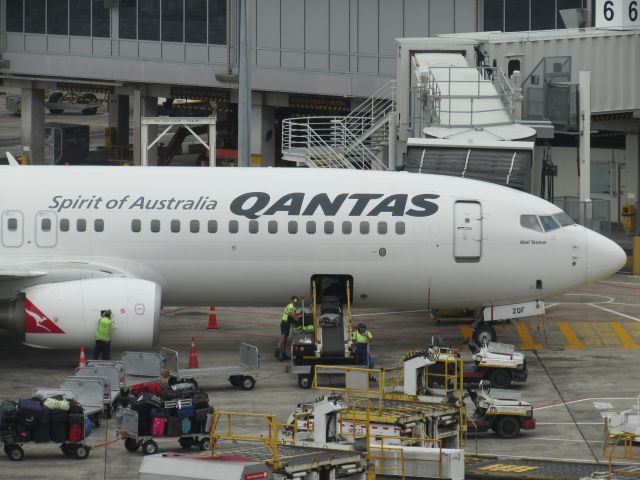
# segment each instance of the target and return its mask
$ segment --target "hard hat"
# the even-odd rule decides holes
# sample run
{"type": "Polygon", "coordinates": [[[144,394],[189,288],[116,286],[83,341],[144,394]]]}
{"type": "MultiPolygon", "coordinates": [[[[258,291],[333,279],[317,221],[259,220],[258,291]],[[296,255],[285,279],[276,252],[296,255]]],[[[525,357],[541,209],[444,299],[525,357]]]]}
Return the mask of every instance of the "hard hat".
{"type": "Polygon", "coordinates": [[[367,324],[361,323],[358,324],[358,329],[365,329],[367,328],[366,325],[367,324]]]}

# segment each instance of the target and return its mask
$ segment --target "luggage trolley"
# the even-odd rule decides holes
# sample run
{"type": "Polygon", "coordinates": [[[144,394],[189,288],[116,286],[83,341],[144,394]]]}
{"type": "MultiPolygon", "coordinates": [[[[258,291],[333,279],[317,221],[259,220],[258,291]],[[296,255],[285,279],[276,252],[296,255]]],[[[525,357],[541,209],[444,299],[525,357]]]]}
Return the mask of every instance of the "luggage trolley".
{"type": "Polygon", "coordinates": [[[121,370],[115,366],[92,366],[88,367],[82,367],[77,369],[75,375],[76,377],[108,379],[108,389],[104,395],[104,408],[107,418],[111,418],[112,411],[114,411],[121,393],[120,386],[123,379],[122,377],[121,370]]]}
{"type": "Polygon", "coordinates": [[[104,409],[104,397],[109,388],[108,379],[104,378],[88,377],[78,377],[72,376],[66,378],[61,384],[60,389],[74,391],[76,396],[76,399],[84,409],[85,415],[91,419],[97,428],[100,424],[101,414],[104,409]]]}
{"type": "Polygon", "coordinates": [[[160,353],[148,352],[131,352],[127,351],[122,353],[121,361],[124,375],[124,386],[128,387],[135,384],[152,382],[168,376],[168,372],[166,366],[166,359],[164,355],[160,353]]]}

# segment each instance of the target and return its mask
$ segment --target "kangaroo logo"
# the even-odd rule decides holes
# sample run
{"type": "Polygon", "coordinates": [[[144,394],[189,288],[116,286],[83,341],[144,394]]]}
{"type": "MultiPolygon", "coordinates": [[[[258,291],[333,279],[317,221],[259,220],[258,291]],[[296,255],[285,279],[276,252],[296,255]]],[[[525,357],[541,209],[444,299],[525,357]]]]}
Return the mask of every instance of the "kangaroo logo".
{"type": "Polygon", "coordinates": [[[37,308],[29,299],[25,299],[25,333],[40,334],[63,334],[66,333],[37,308]]]}

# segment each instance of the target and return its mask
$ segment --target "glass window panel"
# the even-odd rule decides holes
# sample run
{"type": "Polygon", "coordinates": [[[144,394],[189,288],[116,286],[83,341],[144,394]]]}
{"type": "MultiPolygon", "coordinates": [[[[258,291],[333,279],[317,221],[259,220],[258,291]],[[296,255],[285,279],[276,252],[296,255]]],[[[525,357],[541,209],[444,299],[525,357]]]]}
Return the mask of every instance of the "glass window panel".
{"type": "Polygon", "coordinates": [[[70,19],[69,34],[73,36],[91,36],[91,2],[86,0],[70,0],[70,19]]]}
{"type": "Polygon", "coordinates": [[[135,220],[132,220],[131,225],[132,232],[137,233],[139,233],[141,230],[141,220],[137,219],[133,219],[135,220]]]}
{"type": "Polygon", "coordinates": [[[139,40],[160,41],[160,0],[139,0],[138,7],[138,36],[139,40]]]}
{"type": "Polygon", "coordinates": [[[7,222],[7,227],[9,231],[16,231],[18,227],[18,220],[15,218],[9,218],[7,222]]]}
{"type": "Polygon", "coordinates": [[[45,34],[45,0],[25,0],[25,31],[28,33],[38,33],[45,34]]]}
{"type": "Polygon", "coordinates": [[[344,221],[342,224],[342,233],[345,234],[351,234],[352,232],[352,225],[350,221],[344,221]]]}
{"type": "MultiPolygon", "coordinates": [[[[92,0],[92,36],[106,38],[110,37],[110,21],[111,23],[110,9],[106,8],[104,4],[104,0],[92,0]]],[[[121,1],[120,5],[122,5],[121,1]]]]}
{"type": "Polygon", "coordinates": [[[7,0],[6,7],[6,13],[7,31],[12,32],[23,32],[23,0],[7,0]]]}
{"type": "Polygon", "coordinates": [[[395,226],[395,230],[396,234],[400,235],[404,235],[405,233],[405,223],[403,222],[397,222],[395,226]]]}
{"type": "Polygon", "coordinates": [[[378,234],[384,235],[387,234],[387,223],[385,222],[379,222],[378,225],[378,234]]]}
{"type": "Polygon", "coordinates": [[[568,214],[564,212],[560,212],[560,213],[553,215],[553,216],[558,223],[563,227],[565,226],[574,225],[575,223],[568,214]]]}
{"type": "Polygon", "coordinates": [[[608,163],[591,163],[591,193],[606,194],[610,194],[610,168],[608,163]]]}
{"type": "Polygon", "coordinates": [[[211,44],[226,45],[226,22],[227,24],[226,15],[227,15],[226,8],[226,0],[209,0],[209,7],[208,11],[209,21],[209,43],[211,44]]]}
{"type": "Polygon", "coordinates": [[[87,228],[87,223],[85,219],[78,219],[77,222],[76,227],[78,232],[85,232],[87,228]]]}
{"type": "Polygon", "coordinates": [[[503,0],[484,0],[484,31],[504,31],[503,19],[504,9],[503,0]]]}
{"type": "Polygon", "coordinates": [[[239,230],[239,225],[237,220],[230,220],[229,223],[229,232],[233,234],[237,234],[239,230]]]}
{"type": "Polygon", "coordinates": [[[51,231],[51,219],[47,218],[43,218],[41,221],[41,230],[45,232],[47,232],[51,231]]]}
{"type": "Polygon", "coordinates": [[[268,232],[271,234],[276,234],[278,230],[278,226],[277,221],[273,221],[273,220],[268,222],[268,232]]]}
{"type": "Polygon", "coordinates": [[[560,226],[552,216],[540,216],[540,221],[545,231],[548,232],[555,229],[559,228],[560,226]]]}
{"type": "Polygon", "coordinates": [[[533,0],[531,11],[531,30],[542,30],[555,29],[556,25],[555,0],[533,0]]]}
{"type": "Polygon", "coordinates": [[[151,227],[151,232],[156,233],[160,232],[161,225],[159,220],[155,219],[153,220],[152,220],[150,225],[151,227]]]}
{"type": "Polygon", "coordinates": [[[288,233],[291,234],[297,234],[298,232],[298,225],[297,221],[289,221],[288,224],[288,233]]]}
{"type": "Polygon", "coordinates": [[[209,220],[207,225],[208,233],[212,233],[212,234],[217,232],[217,221],[215,220],[209,220]]]}
{"type": "Polygon", "coordinates": [[[198,43],[202,44],[207,43],[207,23],[206,12],[207,4],[206,0],[185,0],[185,41],[188,43],[198,43]]]}
{"type": "Polygon", "coordinates": [[[102,219],[95,219],[94,222],[94,231],[100,233],[104,231],[104,220],[102,219]]]}
{"type": "Polygon", "coordinates": [[[505,0],[505,31],[529,31],[529,0],[505,0]]]}
{"type": "Polygon", "coordinates": [[[62,232],[66,232],[69,231],[70,225],[70,223],[68,219],[61,219],[60,222],[60,229],[62,232]]]}
{"type": "Polygon", "coordinates": [[[181,229],[181,225],[179,220],[174,220],[176,219],[172,220],[170,224],[170,228],[172,233],[179,233],[181,229]]]}
{"type": "Polygon", "coordinates": [[[364,221],[360,223],[360,233],[365,235],[370,233],[370,226],[369,222],[365,221],[364,221]]]}
{"type": "Polygon", "coordinates": [[[200,229],[200,222],[197,220],[191,220],[190,223],[190,232],[193,233],[199,233],[200,229]]]}
{"type": "Polygon", "coordinates": [[[257,234],[259,230],[259,224],[257,220],[251,220],[249,223],[249,232],[253,234],[257,234]]]}
{"type": "Polygon", "coordinates": [[[184,42],[183,31],[183,2],[174,0],[162,0],[162,41],[175,42],[184,42]]]}
{"type": "Polygon", "coordinates": [[[326,221],[324,224],[324,233],[327,234],[333,234],[334,230],[334,223],[331,221],[326,221]]]}
{"type": "Polygon", "coordinates": [[[583,4],[582,0],[557,0],[557,7],[558,11],[557,16],[557,28],[562,29],[566,28],[565,24],[561,17],[560,12],[561,10],[568,9],[582,8],[583,4]]]}
{"type": "Polygon", "coordinates": [[[120,0],[118,9],[119,23],[119,38],[124,39],[137,39],[137,0],[120,0]]]}
{"type": "Polygon", "coordinates": [[[520,225],[525,228],[541,232],[542,229],[539,223],[536,215],[521,215],[520,220],[520,225]]]}
{"type": "Polygon", "coordinates": [[[68,35],[68,4],[67,0],[59,0],[53,1],[49,0],[47,3],[47,33],[54,35],[68,35]]]}
{"type": "Polygon", "coordinates": [[[316,232],[316,222],[314,221],[308,221],[306,225],[306,230],[307,234],[315,234],[316,232]]]}

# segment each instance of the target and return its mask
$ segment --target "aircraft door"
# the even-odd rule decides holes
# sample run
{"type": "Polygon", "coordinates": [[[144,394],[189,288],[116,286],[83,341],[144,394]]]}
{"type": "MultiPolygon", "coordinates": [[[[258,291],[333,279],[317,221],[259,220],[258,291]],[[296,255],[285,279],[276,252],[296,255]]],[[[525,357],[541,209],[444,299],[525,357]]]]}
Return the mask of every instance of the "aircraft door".
{"type": "Polygon", "coordinates": [[[454,207],[454,254],[456,262],[479,262],[482,254],[482,214],[480,202],[470,201],[456,201],[454,207]]]}
{"type": "Polygon", "coordinates": [[[23,221],[23,214],[18,211],[5,211],[2,215],[2,244],[6,247],[20,247],[23,243],[24,228],[23,221]]]}
{"type": "Polygon", "coordinates": [[[47,211],[41,211],[36,213],[36,223],[35,227],[36,233],[36,244],[40,247],[54,247],[57,242],[57,218],[55,213],[47,211]]]}

